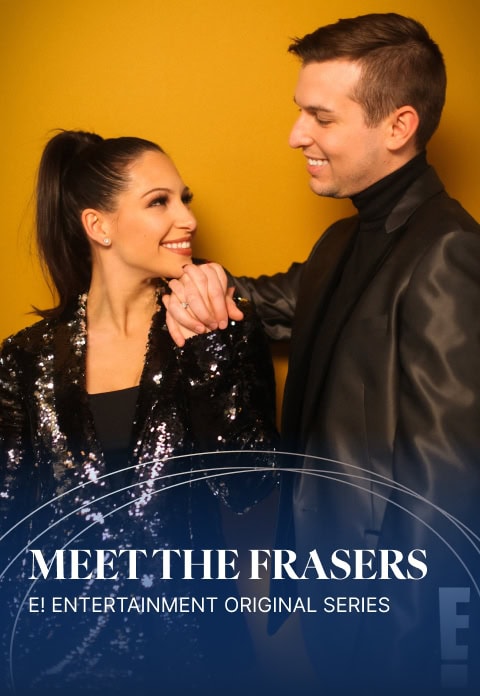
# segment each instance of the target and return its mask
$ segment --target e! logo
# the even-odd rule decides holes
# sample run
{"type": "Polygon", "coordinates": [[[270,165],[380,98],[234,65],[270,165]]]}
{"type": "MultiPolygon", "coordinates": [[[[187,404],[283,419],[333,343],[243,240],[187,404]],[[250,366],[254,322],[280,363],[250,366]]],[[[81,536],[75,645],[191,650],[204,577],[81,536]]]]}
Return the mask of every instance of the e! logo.
{"type": "Polygon", "coordinates": [[[469,629],[469,615],[465,613],[459,613],[457,609],[459,604],[466,604],[470,602],[470,587],[465,587],[439,588],[440,641],[441,647],[441,682],[442,688],[465,688],[468,684],[468,647],[466,643],[458,643],[457,629],[469,629]]]}

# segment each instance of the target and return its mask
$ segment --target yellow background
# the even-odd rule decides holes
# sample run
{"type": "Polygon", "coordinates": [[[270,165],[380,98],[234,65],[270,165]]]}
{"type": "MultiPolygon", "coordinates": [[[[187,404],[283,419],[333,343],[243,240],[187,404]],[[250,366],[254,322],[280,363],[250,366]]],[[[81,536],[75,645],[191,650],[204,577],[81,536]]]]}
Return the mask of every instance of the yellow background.
{"type": "MultiPolygon", "coordinates": [[[[292,100],[298,68],[296,60],[286,52],[290,39],[343,17],[375,11],[396,11],[422,20],[445,54],[449,80],[447,103],[441,126],[428,151],[451,195],[459,198],[470,212],[480,219],[480,200],[477,169],[480,161],[479,115],[480,11],[478,0],[337,0],[331,3],[307,0],[0,0],[0,33],[1,145],[0,188],[2,220],[0,234],[0,339],[35,320],[29,313],[31,305],[50,307],[51,297],[39,271],[32,242],[32,197],[36,168],[43,146],[54,128],[95,130],[103,136],[136,135],[155,140],[171,154],[185,180],[195,193],[193,209],[199,221],[196,254],[222,262],[234,272],[254,274],[285,269],[292,260],[303,260],[324,228],[336,218],[351,212],[350,202],[316,198],[310,191],[303,158],[288,147],[287,137],[297,112],[292,100]]],[[[254,534],[271,538],[274,516],[260,506],[252,512],[254,534]]],[[[292,620],[285,639],[289,653],[301,643],[292,620]]],[[[280,393],[285,371],[285,358],[276,349],[280,393]]],[[[299,669],[309,670],[300,652],[295,659],[299,669]]],[[[275,671],[281,668],[278,658],[272,657],[275,671]]]]}
{"type": "Polygon", "coordinates": [[[351,211],[349,202],[316,198],[310,190],[302,156],[288,148],[287,137],[297,112],[292,100],[298,68],[297,60],[285,51],[291,39],[339,18],[374,11],[398,11],[423,21],[445,54],[449,81],[447,103],[441,127],[428,152],[451,194],[459,198],[475,217],[480,218],[477,168],[480,157],[478,90],[480,5],[474,0],[345,1],[277,0],[230,2],[223,0],[0,0],[1,150],[0,339],[35,320],[29,313],[31,305],[51,306],[51,298],[37,265],[32,238],[33,185],[41,150],[55,127],[94,130],[104,136],[137,135],[158,141],[174,159],[184,179],[195,193],[193,208],[199,223],[195,254],[220,261],[236,273],[255,274],[285,269],[292,260],[303,260],[326,224],[351,211]]]}

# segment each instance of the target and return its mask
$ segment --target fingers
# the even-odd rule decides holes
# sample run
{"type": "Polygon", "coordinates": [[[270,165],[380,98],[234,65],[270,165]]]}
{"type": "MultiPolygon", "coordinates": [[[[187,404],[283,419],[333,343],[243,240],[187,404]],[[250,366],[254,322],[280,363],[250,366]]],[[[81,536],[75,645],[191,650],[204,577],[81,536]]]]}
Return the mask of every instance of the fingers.
{"type": "MultiPolygon", "coordinates": [[[[226,327],[228,323],[228,314],[226,301],[227,279],[223,269],[217,264],[203,264],[198,266],[191,264],[184,266],[184,273],[181,278],[170,281],[169,286],[172,292],[176,296],[180,303],[187,303],[190,312],[206,329],[213,330],[226,327]]],[[[181,319],[177,315],[177,320],[181,319]]]]}
{"type": "Polygon", "coordinates": [[[167,311],[166,314],[166,322],[168,330],[172,338],[177,346],[182,347],[185,343],[185,339],[181,330],[180,325],[173,317],[170,311],[170,305],[171,295],[165,295],[162,297],[162,301],[167,311]]]}
{"type": "Polygon", "coordinates": [[[208,329],[194,317],[186,306],[180,301],[176,295],[162,295],[162,302],[167,310],[166,317],[166,323],[170,334],[177,345],[181,347],[185,344],[185,339],[197,334],[205,333],[208,329]]]}
{"type": "Polygon", "coordinates": [[[239,321],[243,319],[243,314],[236,305],[233,299],[234,288],[227,288],[227,277],[222,267],[217,264],[209,263],[200,265],[187,264],[184,268],[184,273],[180,278],[170,280],[169,285],[172,295],[165,295],[162,299],[167,311],[166,323],[171,336],[177,345],[183,346],[186,338],[194,334],[204,333],[211,330],[227,328],[229,319],[239,321]]]}
{"type": "Polygon", "coordinates": [[[238,321],[242,320],[244,317],[243,313],[238,307],[235,302],[233,298],[235,290],[235,287],[229,287],[227,291],[226,300],[227,309],[229,317],[233,320],[238,321]]]}
{"type": "Polygon", "coordinates": [[[215,263],[209,263],[210,269],[214,271],[218,278],[218,282],[214,282],[210,288],[210,294],[212,307],[219,324],[219,328],[225,328],[228,324],[228,318],[239,321],[243,319],[243,314],[236,304],[233,299],[235,287],[227,287],[228,279],[222,266],[215,263]],[[223,313],[225,309],[227,316],[226,318],[223,313]]]}
{"type": "MultiPolygon", "coordinates": [[[[202,322],[212,329],[219,328],[224,329],[228,324],[228,313],[226,300],[227,286],[227,277],[222,267],[218,264],[213,263],[209,263],[198,266],[189,265],[184,269],[185,275],[191,280],[195,287],[195,292],[199,292],[203,300],[204,306],[209,310],[209,320],[202,322]]],[[[194,303],[192,310],[197,317],[202,320],[202,316],[196,312],[196,308],[194,303]]],[[[190,290],[193,290],[193,286],[190,286],[190,290]]],[[[187,301],[191,305],[190,301],[187,297],[187,301]]]]}
{"type": "Polygon", "coordinates": [[[186,340],[183,336],[182,331],[179,324],[175,321],[171,315],[167,311],[166,318],[166,325],[171,337],[177,346],[181,348],[185,345],[185,340],[186,340]]]}

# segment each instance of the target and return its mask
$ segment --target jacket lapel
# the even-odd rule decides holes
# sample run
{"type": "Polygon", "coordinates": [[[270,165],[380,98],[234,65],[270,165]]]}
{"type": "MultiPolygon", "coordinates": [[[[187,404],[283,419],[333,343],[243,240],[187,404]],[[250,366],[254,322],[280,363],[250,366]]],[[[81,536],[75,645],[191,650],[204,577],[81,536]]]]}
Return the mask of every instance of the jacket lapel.
{"type": "Polygon", "coordinates": [[[60,321],[53,331],[53,342],[52,351],[55,363],[53,378],[59,429],[65,436],[67,446],[77,464],[85,462],[85,452],[94,454],[101,467],[100,476],[105,473],[103,454],[97,440],[86,389],[86,351],[87,345],[86,322],[86,297],[82,296],[75,314],[68,322],[60,321]]]}
{"type": "Polygon", "coordinates": [[[159,400],[174,402],[180,398],[179,394],[173,395],[169,393],[172,375],[176,373],[175,359],[175,352],[173,348],[173,342],[166,327],[165,318],[166,311],[160,299],[158,299],[158,310],[153,317],[148,339],[144,365],[140,381],[138,397],[132,430],[129,458],[131,463],[141,463],[145,457],[149,460],[148,448],[152,443],[152,436],[148,434],[152,424],[156,427],[155,419],[162,410],[159,406],[159,400]]]}
{"type": "Polygon", "coordinates": [[[303,401],[307,380],[311,378],[310,370],[312,343],[316,334],[316,328],[323,315],[343,269],[357,228],[358,217],[350,218],[341,225],[334,225],[323,235],[313,250],[303,275],[296,308],[295,322],[293,329],[289,366],[285,389],[282,422],[282,430],[288,445],[295,446],[301,420],[303,401]]]}

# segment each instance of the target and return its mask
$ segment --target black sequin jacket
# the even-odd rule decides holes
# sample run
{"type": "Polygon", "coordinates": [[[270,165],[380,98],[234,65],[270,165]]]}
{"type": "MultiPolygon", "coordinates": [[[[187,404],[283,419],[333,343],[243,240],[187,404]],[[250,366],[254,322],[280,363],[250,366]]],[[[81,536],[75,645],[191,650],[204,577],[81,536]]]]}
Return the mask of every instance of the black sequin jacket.
{"type": "MultiPolygon", "coordinates": [[[[274,378],[267,344],[249,304],[240,300],[246,316],[243,322],[231,322],[228,329],[194,337],[182,349],[175,347],[166,329],[164,308],[160,307],[152,322],[136,408],[130,448],[130,463],[137,466],[132,483],[138,512],[145,506],[152,483],[158,477],[183,471],[186,454],[224,450],[272,449],[276,438],[274,419],[274,378]]],[[[27,512],[37,505],[79,486],[108,487],[104,458],[96,436],[85,385],[86,347],[86,299],[83,295],[76,311],[66,320],[43,320],[5,340],[0,355],[0,508],[5,512],[14,503],[18,513],[27,512]]],[[[208,479],[211,490],[235,510],[242,511],[264,495],[272,478],[265,474],[264,485],[252,486],[247,476],[233,477],[231,487],[227,478],[208,479]]],[[[259,454],[255,457],[218,457],[219,465],[271,466],[271,456],[259,454]]],[[[215,457],[209,457],[207,467],[215,467],[215,457]]]]}
{"type": "MultiPolygon", "coordinates": [[[[166,329],[164,308],[160,306],[152,322],[133,425],[129,458],[132,471],[128,486],[122,488],[106,470],[103,453],[96,437],[86,389],[86,297],[82,297],[76,310],[64,320],[43,320],[5,340],[0,355],[0,550],[0,590],[13,598],[2,624],[15,624],[17,655],[29,652],[36,629],[31,626],[36,616],[26,611],[27,598],[45,585],[58,592],[55,582],[43,581],[32,590],[28,581],[19,591],[20,579],[27,580],[32,566],[26,548],[41,548],[45,558],[59,549],[154,549],[168,547],[182,549],[222,548],[219,499],[240,513],[262,498],[275,486],[271,453],[277,439],[274,422],[274,381],[268,346],[249,304],[241,300],[246,320],[231,323],[227,329],[191,338],[182,349],[175,346],[166,329]]],[[[126,655],[109,641],[97,643],[97,619],[91,615],[75,619],[85,654],[105,657],[101,665],[111,663],[104,655],[110,651],[117,672],[145,648],[145,623],[141,624],[138,635],[119,624],[115,630],[132,637],[124,640],[126,655]]],[[[88,673],[88,659],[79,658],[78,643],[72,638],[69,663],[63,633],[58,633],[58,616],[44,615],[41,631],[63,636],[39,668],[61,664],[70,677],[88,673]]],[[[118,583],[107,591],[113,596],[142,592],[158,596],[173,589],[158,581],[158,566],[146,564],[140,587],[118,583]]],[[[185,619],[165,620],[158,640],[171,641],[175,631],[182,645],[198,644],[196,614],[185,619]]],[[[92,589],[67,586],[62,590],[92,594],[92,589]]],[[[108,615],[107,623],[121,622],[121,615],[108,615]]],[[[189,584],[181,590],[184,595],[192,591],[189,584]]],[[[24,674],[21,661],[16,674],[24,674]]],[[[196,651],[187,647],[190,657],[196,651]]]]}

